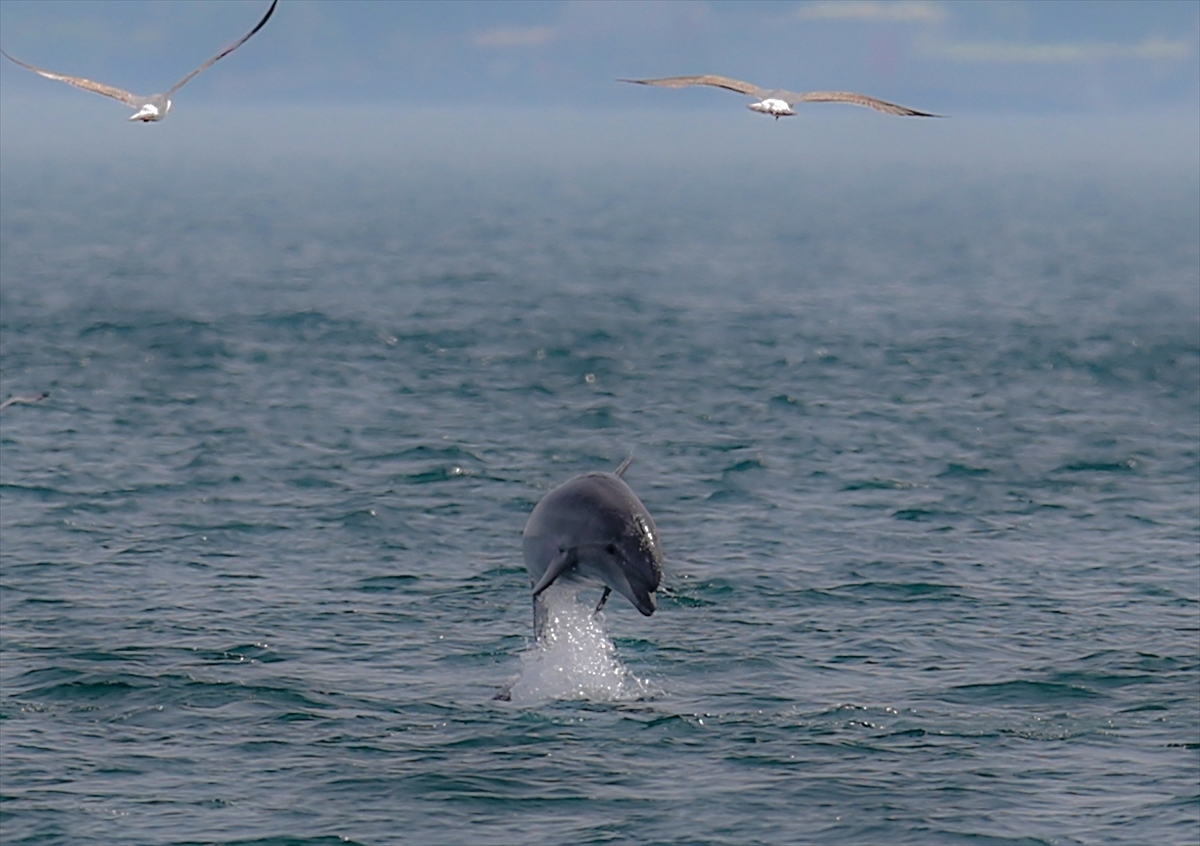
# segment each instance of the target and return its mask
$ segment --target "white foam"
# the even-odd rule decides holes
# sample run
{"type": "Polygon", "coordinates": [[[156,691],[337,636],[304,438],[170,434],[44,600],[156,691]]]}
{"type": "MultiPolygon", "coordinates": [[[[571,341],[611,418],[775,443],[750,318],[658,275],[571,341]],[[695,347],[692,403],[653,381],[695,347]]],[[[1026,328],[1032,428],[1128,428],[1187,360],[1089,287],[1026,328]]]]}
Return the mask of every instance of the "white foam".
{"type": "Polygon", "coordinates": [[[520,656],[522,670],[508,689],[512,702],[550,700],[627,701],[643,698],[652,694],[652,687],[645,681],[637,678],[617,659],[615,646],[605,631],[603,614],[594,614],[592,606],[581,604],[576,598],[576,589],[555,585],[543,592],[548,613],[542,637],[520,656]]]}

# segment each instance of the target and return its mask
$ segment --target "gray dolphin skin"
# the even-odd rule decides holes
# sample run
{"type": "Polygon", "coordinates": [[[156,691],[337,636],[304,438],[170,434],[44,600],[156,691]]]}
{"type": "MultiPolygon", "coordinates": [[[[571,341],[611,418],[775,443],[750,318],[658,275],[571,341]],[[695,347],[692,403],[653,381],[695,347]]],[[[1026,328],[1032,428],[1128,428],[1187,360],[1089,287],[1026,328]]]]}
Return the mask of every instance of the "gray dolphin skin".
{"type": "Polygon", "coordinates": [[[594,472],[578,475],[552,490],[536,505],[524,529],[523,556],[533,584],[534,620],[535,636],[541,637],[546,613],[541,593],[555,581],[604,585],[604,593],[596,610],[600,611],[612,590],[627,598],[643,615],[650,616],[656,610],[655,593],[661,581],[663,556],[652,516],[622,477],[632,460],[630,456],[614,473],[594,472]]]}
{"type": "Polygon", "coordinates": [[[0,50],[0,54],[12,61],[46,78],[64,82],[75,87],[115,99],[124,103],[136,111],[129,121],[153,122],[164,120],[172,105],[171,96],[193,78],[239,47],[264,26],[274,11],[279,0],[273,0],[266,13],[256,26],[241,38],[190,72],[164,93],[143,96],[85,78],[60,74],[40,68],[17,59],[0,50]]]}

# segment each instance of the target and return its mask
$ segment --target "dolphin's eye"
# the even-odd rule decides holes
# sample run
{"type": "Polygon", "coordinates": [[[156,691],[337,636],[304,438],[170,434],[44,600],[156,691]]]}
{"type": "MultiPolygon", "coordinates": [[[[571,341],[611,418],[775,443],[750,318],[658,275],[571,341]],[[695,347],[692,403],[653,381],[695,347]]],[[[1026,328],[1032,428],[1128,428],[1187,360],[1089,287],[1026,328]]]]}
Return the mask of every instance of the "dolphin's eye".
{"type": "Polygon", "coordinates": [[[611,555],[617,555],[617,549],[614,544],[611,543],[606,546],[606,552],[611,555]]]}

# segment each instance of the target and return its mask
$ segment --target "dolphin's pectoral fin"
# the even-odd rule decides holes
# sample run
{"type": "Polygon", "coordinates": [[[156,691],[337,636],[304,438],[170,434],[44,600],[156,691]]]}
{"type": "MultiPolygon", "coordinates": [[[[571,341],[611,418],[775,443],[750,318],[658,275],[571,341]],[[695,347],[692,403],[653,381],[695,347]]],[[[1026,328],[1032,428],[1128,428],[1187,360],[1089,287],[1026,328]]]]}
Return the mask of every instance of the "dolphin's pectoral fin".
{"type": "Polygon", "coordinates": [[[578,558],[576,549],[572,547],[563,549],[551,560],[538,583],[534,586],[532,594],[534,617],[534,627],[535,639],[540,640],[543,632],[548,614],[545,603],[541,595],[556,579],[577,562],[578,558]]]}
{"type": "Polygon", "coordinates": [[[533,588],[532,595],[536,598],[572,565],[577,561],[577,552],[573,547],[560,550],[558,554],[551,560],[538,583],[533,588]]]}
{"type": "Polygon", "coordinates": [[[631,453],[619,466],[614,472],[617,477],[622,478],[624,473],[633,462],[634,457],[631,453]]]}
{"type": "Polygon", "coordinates": [[[532,600],[533,606],[533,622],[535,641],[541,641],[548,616],[548,611],[544,601],[538,596],[534,596],[532,600]]]}
{"type": "Polygon", "coordinates": [[[602,596],[593,613],[594,614],[599,614],[605,604],[611,593],[611,587],[605,586],[602,596]]]}

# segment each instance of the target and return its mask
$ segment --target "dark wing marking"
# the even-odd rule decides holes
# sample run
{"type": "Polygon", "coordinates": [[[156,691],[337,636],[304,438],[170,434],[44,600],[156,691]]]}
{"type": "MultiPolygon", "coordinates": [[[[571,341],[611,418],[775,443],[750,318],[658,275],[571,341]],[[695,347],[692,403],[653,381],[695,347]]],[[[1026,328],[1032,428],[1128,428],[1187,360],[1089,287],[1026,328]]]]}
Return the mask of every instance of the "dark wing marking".
{"type": "Polygon", "coordinates": [[[747,82],[715,75],[696,75],[648,79],[621,79],[617,81],[671,88],[678,88],[699,85],[703,85],[717,87],[756,97],[762,97],[766,95],[766,90],[747,82]]]}
{"type": "Polygon", "coordinates": [[[0,49],[0,53],[10,60],[46,78],[64,82],[78,88],[100,94],[120,101],[134,108],[138,107],[143,99],[125,90],[103,84],[84,78],[55,73],[32,65],[16,59],[0,49]]]}
{"type": "Polygon", "coordinates": [[[862,106],[884,113],[903,116],[938,117],[943,116],[912,109],[875,98],[852,92],[839,92],[815,91],[802,94],[794,94],[786,91],[781,99],[786,99],[791,106],[798,102],[839,102],[862,106]]]}
{"type": "Polygon", "coordinates": [[[194,77],[211,66],[216,62],[238,48],[263,27],[274,12],[278,0],[274,0],[264,16],[253,29],[237,41],[211,58],[184,77],[166,92],[166,96],[170,96],[181,88],[194,77]]]}

